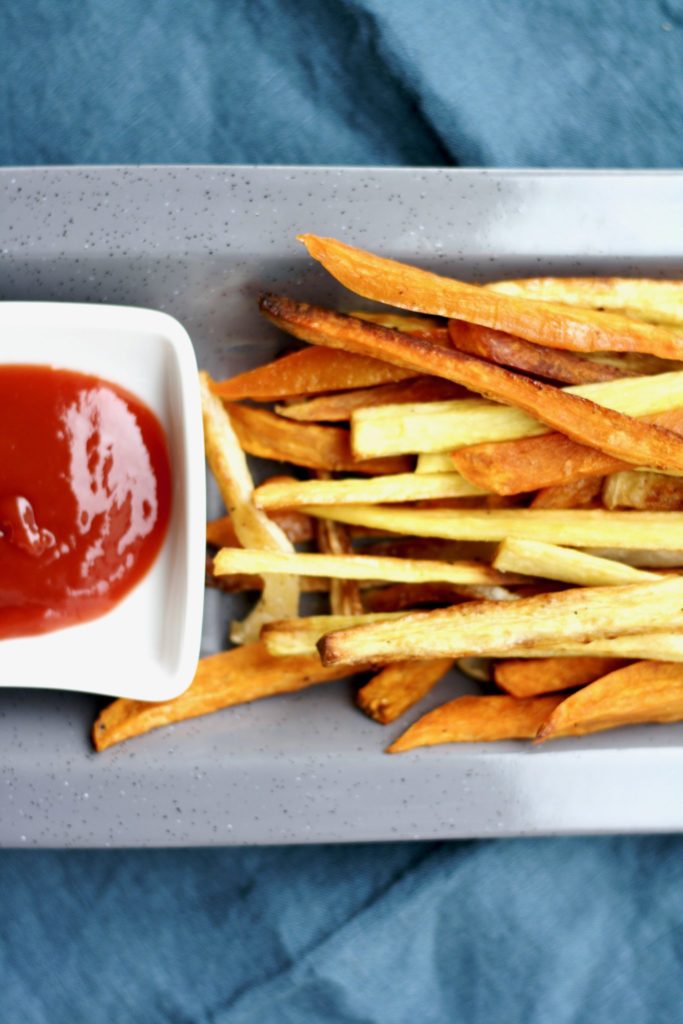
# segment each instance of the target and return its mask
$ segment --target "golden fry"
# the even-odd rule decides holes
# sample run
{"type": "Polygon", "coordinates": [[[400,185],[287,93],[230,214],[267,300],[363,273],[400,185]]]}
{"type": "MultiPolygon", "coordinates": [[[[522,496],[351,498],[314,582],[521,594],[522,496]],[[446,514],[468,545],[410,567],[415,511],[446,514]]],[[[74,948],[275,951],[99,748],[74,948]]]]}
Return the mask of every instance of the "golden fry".
{"type": "MultiPolygon", "coordinates": [[[[293,545],[281,528],[253,504],[253,482],[246,462],[246,458],[221,400],[214,395],[210,388],[210,379],[206,373],[200,373],[200,385],[206,456],[226,506],[230,511],[239,544],[260,549],[290,553],[294,551],[293,545]]],[[[297,577],[279,577],[266,574],[263,578],[263,589],[259,601],[244,621],[233,623],[231,633],[232,642],[245,643],[257,639],[264,622],[274,619],[293,617],[298,614],[299,585],[297,577]]]]}
{"type": "Polygon", "coordinates": [[[125,699],[116,700],[101,711],[93,726],[92,737],[95,748],[100,751],[115,744],[168,724],[211,713],[220,709],[278,694],[297,691],[312,685],[342,678],[348,671],[323,668],[317,656],[301,656],[284,659],[271,657],[262,643],[253,643],[204,658],[200,661],[192,684],[182,695],[169,701],[154,703],[125,699]]]}
{"type": "Polygon", "coordinates": [[[401,612],[397,613],[383,612],[345,615],[315,615],[269,623],[264,626],[262,632],[262,640],[269,653],[275,657],[289,657],[293,655],[303,655],[316,656],[316,645],[322,636],[336,629],[342,629],[373,622],[402,618],[406,613],[401,612]]]}
{"type": "Polygon", "coordinates": [[[553,544],[510,537],[502,542],[493,563],[498,570],[548,578],[582,586],[607,586],[658,580],[657,574],[616,561],[553,544]]]}
{"type": "Polygon", "coordinates": [[[401,753],[418,747],[463,742],[483,742],[534,738],[540,725],[547,719],[562,698],[552,696],[521,699],[500,695],[487,696],[466,696],[460,697],[429,712],[415,723],[386,749],[388,753],[401,753]]]}
{"type": "Polygon", "coordinates": [[[371,479],[314,480],[267,483],[256,489],[254,497],[257,506],[266,510],[289,509],[309,505],[329,505],[367,503],[404,503],[437,498],[448,498],[481,495],[483,491],[467,481],[459,474],[454,471],[450,474],[418,475],[411,473],[379,476],[371,479]]]}
{"type": "Polygon", "coordinates": [[[538,742],[567,736],[582,735],[628,725],[647,723],[669,723],[683,720],[683,664],[642,661],[613,671],[568,697],[551,713],[540,727],[536,737],[538,742]]]}
{"type": "Polygon", "coordinates": [[[669,577],[656,582],[614,587],[584,587],[502,602],[482,601],[464,603],[451,608],[412,613],[399,622],[385,621],[334,631],[323,636],[318,646],[324,664],[356,664],[376,661],[389,662],[437,657],[496,656],[498,652],[518,648],[546,647],[570,641],[589,641],[594,639],[656,632],[660,629],[676,629],[682,619],[683,577],[669,577]]]}
{"type": "Polygon", "coordinates": [[[683,325],[683,281],[610,277],[567,278],[541,277],[493,282],[484,287],[509,296],[618,312],[627,315],[635,315],[655,324],[683,325]]]}
{"type": "MultiPolygon", "coordinates": [[[[328,582],[329,590],[330,612],[335,615],[349,615],[362,614],[364,610],[358,582],[352,579],[330,578],[328,582]]],[[[353,549],[348,530],[344,525],[328,520],[318,520],[316,524],[316,534],[318,550],[321,554],[342,555],[352,555],[353,549]]],[[[317,471],[318,481],[329,482],[329,475],[321,471],[317,471]]]]}
{"type": "Polygon", "coordinates": [[[494,678],[497,685],[513,697],[524,698],[580,687],[592,682],[604,675],[622,667],[625,663],[623,659],[604,657],[557,657],[540,659],[512,659],[499,662],[494,666],[494,678]]]}
{"type": "Polygon", "coordinates": [[[356,699],[358,706],[370,717],[381,724],[388,724],[398,718],[423,698],[446,674],[453,666],[452,659],[435,659],[430,661],[412,662],[399,662],[385,668],[376,675],[358,691],[356,699]]]}
{"type": "Polygon", "coordinates": [[[647,510],[677,511],[683,509],[683,479],[650,472],[622,471],[608,476],[605,480],[602,492],[603,503],[607,509],[628,508],[647,510]]]}

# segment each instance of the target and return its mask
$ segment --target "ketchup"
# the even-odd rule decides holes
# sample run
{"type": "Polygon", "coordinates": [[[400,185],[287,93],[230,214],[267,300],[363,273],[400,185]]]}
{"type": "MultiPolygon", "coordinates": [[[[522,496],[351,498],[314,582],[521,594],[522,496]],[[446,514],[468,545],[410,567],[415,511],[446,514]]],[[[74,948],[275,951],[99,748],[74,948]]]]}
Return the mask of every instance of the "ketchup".
{"type": "Polygon", "coordinates": [[[0,639],[48,632],[99,617],[115,606],[148,571],[161,547],[167,530],[171,501],[171,476],[167,445],[162,426],[152,411],[133,395],[114,384],[86,374],[44,366],[0,365],[0,639]]]}

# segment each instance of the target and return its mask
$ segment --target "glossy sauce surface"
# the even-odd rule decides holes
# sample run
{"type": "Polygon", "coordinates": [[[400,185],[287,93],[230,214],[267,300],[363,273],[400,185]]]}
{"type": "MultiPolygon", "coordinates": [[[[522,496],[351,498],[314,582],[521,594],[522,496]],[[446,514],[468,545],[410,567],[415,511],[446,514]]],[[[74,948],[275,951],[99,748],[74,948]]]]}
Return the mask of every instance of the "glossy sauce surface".
{"type": "Polygon", "coordinates": [[[0,365],[0,639],[47,632],[97,617],[114,607],[151,567],[166,534],[171,506],[171,473],[164,430],[152,411],[131,394],[113,384],[85,374],[42,366],[0,365]]]}

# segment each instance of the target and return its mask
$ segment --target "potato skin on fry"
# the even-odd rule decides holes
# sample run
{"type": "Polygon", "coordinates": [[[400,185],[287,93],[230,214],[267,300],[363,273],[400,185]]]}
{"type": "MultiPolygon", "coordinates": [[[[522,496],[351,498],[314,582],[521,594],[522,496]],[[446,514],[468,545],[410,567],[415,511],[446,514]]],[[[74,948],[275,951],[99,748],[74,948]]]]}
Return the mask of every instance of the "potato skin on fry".
{"type": "Polygon", "coordinates": [[[522,699],[499,695],[486,696],[462,696],[433,710],[421,718],[387,748],[387,753],[401,753],[418,747],[463,742],[483,742],[534,738],[542,722],[546,719],[563,698],[551,696],[522,699]]]}
{"type": "Polygon", "coordinates": [[[675,663],[640,661],[606,675],[567,698],[553,711],[539,728],[536,738],[537,742],[568,736],[582,735],[628,725],[651,723],[669,723],[683,720],[683,665],[675,663]]]}

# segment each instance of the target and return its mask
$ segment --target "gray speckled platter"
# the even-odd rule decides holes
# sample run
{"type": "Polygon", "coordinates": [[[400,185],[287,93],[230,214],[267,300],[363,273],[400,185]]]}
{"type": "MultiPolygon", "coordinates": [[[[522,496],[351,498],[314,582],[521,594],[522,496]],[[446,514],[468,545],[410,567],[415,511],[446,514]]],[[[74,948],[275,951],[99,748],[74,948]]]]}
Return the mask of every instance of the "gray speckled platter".
{"type": "MultiPolygon", "coordinates": [[[[642,273],[682,277],[683,175],[676,173],[600,173],[206,167],[0,170],[0,299],[122,303],[164,309],[185,324],[196,346],[199,362],[219,376],[254,365],[273,353],[280,339],[255,313],[255,296],[263,288],[285,290],[301,298],[348,303],[350,299],[307,259],[294,237],[299,230],[335,235],[377,250],[472,279],[534,273],[642,273]]],[[[176,725],[96,756],[90,751],[89,730],[99,701],[84,695],[0,689],[0,843],[6,846],[106,846],[276,843],[585,832],[678,830],[683,826],[683,726],[637,728],[534,750],[525,744],[465,745],[387,757],[381,751],[402,726],[382,729],[353,709],[349,685],[337,683],[176,725]]],[[[226,636],[227,598],[211,593],[205,612],[204,650],[217,650],[226,636]]],[[[445,679],[421,710],[469,688],[465,680],[445,679]]]]}

